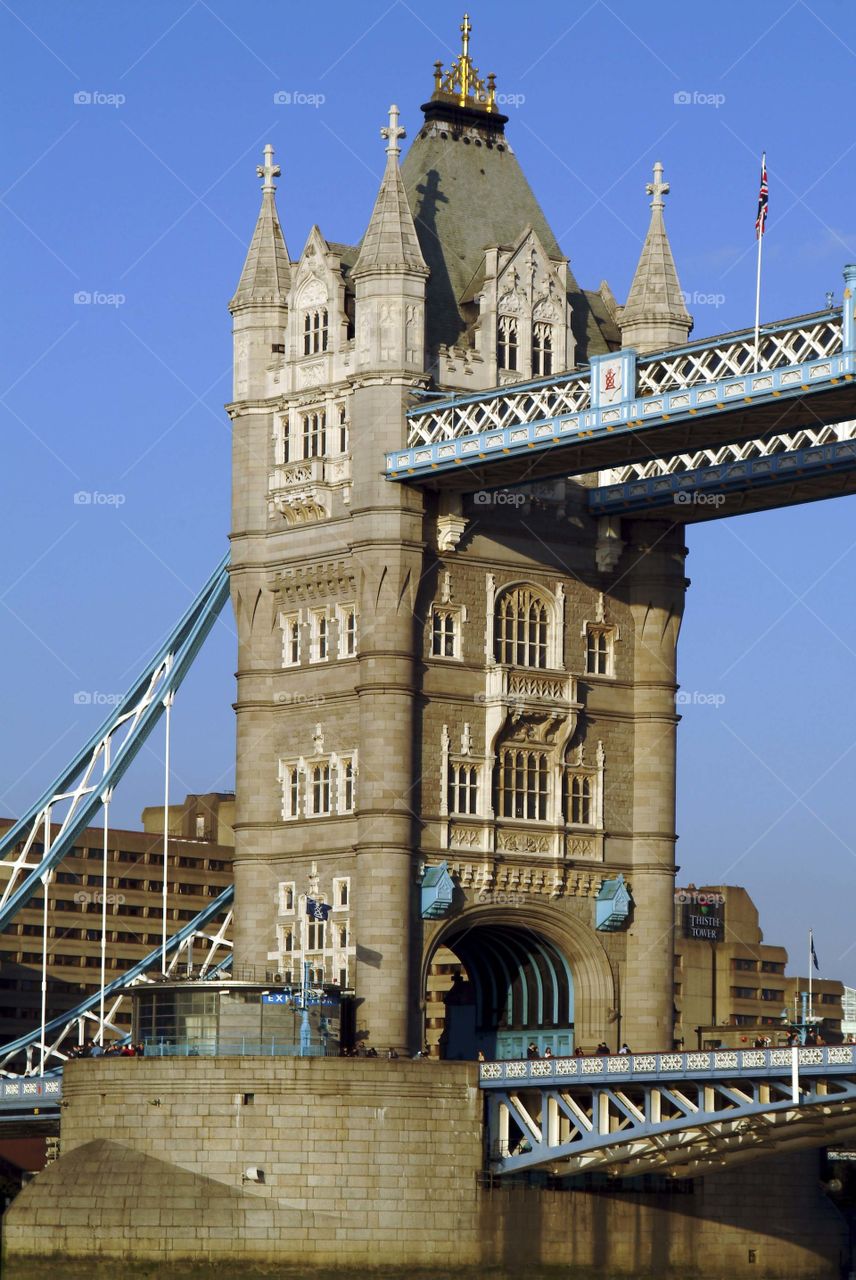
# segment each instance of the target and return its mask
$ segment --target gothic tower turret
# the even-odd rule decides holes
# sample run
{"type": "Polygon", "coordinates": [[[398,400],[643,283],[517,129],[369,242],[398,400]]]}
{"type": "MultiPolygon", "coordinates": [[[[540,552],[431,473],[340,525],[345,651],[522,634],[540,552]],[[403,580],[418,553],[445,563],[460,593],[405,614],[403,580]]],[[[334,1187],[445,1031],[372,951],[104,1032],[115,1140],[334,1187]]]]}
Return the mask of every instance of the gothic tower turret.
{"type": "Polygon", "coordinates": [[[647,193],[652,196],[650,225],[625,306],[620,317],[622,344],[643,353],[680,345],[686,342],[693,323],[685,304],[664,222],[664,198],[671,186],[663,181],[663,166],[658,161],[654,167],[654,181],[646,186],[647,193]]]}

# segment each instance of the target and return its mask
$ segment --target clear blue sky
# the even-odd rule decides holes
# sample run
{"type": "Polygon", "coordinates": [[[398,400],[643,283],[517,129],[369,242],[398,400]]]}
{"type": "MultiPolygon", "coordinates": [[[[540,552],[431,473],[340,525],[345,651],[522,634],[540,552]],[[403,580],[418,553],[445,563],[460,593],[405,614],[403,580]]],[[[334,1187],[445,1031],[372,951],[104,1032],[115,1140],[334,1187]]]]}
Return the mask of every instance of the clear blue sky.
{"type": "MultiPolygon", "coordinates": [[[[432,63],[458,49],[459,1],[299,4],[268,0],[87,0],[0,0],[4,166],[0,209],[2,270],[3,563],[0,576],[4,732],[0,741],[0,811],[18,813],[95,726],[104,707],[76,705],[75,692],[119,692],[226,548],[229,514],[230,298],[257,212],[260,147],[272,140],[284,169],[278,203],[293,257],[316,220],[330,239],[356,243],[371,210],[384,160],[378,130],[395,100],[412,135],[432,86],[432,63]],[[79,491],[122,496],[122,503],[74,504],[79,491]],[[125,299],[76,305],[78,291],[125,299]]],[[[754,224],[760,150],[768,151],[770,197],[762,318],[771,319],[823,306],[827,290],[840,298],[842,265],[856,258],[856,175],[852,109],[856,38],[851,4],[829,0],[777,5],[600,2],[493,3],[472,4],[474,60],[511,96],[509,137],[577,276],[589,288],[606,278],[620,301],[625,297],[648,221],[645,181],[659,158],[672,185],[666,220],[698,336],[750,324],[754,305],[754,224]]],[[[856,865],[854,681],[856,638],[854,499],[691,528],[688,601],[679,668],[686,691],[724,695],[723,705],[689,705],[680,732],[680,881],[743,883],[759,903],[768,941],[786,944],[803,972],[807,929],[814,925],[823,973],[856,984],[851,905],[856,865]]],[[[175,716],[175,791],[232,785],[234,628],[227,616],[183,689],[175,716]]],[[[161,741],[146,749],[113,809],[129,825],[162,794],[161,741]]]]}

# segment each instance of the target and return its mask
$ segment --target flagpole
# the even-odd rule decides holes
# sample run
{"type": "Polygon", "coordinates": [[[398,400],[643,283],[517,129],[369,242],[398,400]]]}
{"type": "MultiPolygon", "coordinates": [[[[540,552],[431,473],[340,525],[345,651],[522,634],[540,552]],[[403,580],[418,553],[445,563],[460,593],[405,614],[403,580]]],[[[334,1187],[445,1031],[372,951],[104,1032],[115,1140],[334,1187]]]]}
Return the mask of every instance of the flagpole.
{"type": "Polygon", "coordinates": [[[809,964],[808,968],[809,982],[809,1007],[808,1016],[810,1020],[813,1014],[812,999],[812,984],[813,976],[812,971],[814,947],[813,946],[813,930],[809,929],[809,964]]]}
{"type": "Polygon", "coordinates": [[[755,371],[759,372],[759,341],[760,319],[760,300],[762,256],[763,232],[758,233],[758,245],[757,266],[756,289],[755,328],[755,371]]]}

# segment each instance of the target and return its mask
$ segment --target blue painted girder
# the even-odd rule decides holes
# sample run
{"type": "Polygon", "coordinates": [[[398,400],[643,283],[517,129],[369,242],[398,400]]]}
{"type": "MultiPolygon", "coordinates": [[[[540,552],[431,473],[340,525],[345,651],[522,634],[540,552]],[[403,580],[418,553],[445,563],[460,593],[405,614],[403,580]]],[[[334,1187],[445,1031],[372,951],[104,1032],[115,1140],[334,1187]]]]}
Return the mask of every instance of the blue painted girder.
{"type": "MultiPolygon", "coordinates": [[[[592,515],[633,515],[646,514],[684,523],[728,517],[735,514],[735,504],[727,499],[740,495],[759,495],[750,508],[792,505],[830,496],[828,482],[833,476],[851,477],[856,489],[856,439],[780,452],[774,455],[711,465],[667,475],[634,480],[591,490],[587,501],[592,515]]],[[[851,486],[844,485],[841,492],[851,492],[851,486]]]]}
{"type": "Polygon", "coordinates": [[[94,789],[83,797],[75,815],[52,845],[47,855],[26,875],[18,889],[11,894],[0,914],[0,930],[4,928],[40,887],[42,875],[56,867],[71,850],[80,834],[92,824],[102,807],[102,795],[121,779],[164,711],[164,696],[179,687],[229,596],[228,560],[226,556],[148,665],[104,723],[40,799],[0,840],[0,859],[9,853],[28,833],[32,823],[53,797],[73,790],[75,781],[84,769],[98,745],[112,729],[142,698],[153,675],[169,654],[173,656],[172,666],[159,685],[157,695],[142,713],[135,728],[126,736],[108,768],[98,778],[94,789]]]}

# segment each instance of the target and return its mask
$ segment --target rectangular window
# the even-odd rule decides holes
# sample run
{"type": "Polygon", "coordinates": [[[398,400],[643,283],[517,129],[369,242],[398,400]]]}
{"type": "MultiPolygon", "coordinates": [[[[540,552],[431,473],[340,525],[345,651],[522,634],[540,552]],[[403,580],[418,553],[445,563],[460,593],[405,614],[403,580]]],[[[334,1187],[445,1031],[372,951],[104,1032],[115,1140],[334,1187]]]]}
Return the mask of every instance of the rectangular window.
{"type": "Polygon", "coordinates": [[[283,804],[282,815],[284,820],[296,819],[300,816],[299,807],[300,773],[298,765],[294,764],[280,764],[280,774],[283,787],[283,804]]]}
{"type": "Polygon", "coordinates": [[[304,313],[304,340],[303,349],[304,355],[316,354],[328,350],[328,312],[326,308],[320,308],[304,313]]]}
{"type": "Polygon", "coordinates": [[[753,1000],[757,998],[757,993],[755,988],[741,987],[732,987],[732,997],[740,999],[749,999],[753,1000]]]}
{"type": "Polygon", "coordinates": [[[548,802],[548,768],[546,753],[526,750],[511,749],[502,751],[500,760],[499,783],[500,813],[505,817],[546,821],[548,802]]]}
{"type": "Polygon", "coordinates": [[[347,453],[349,445],[349,426],[346,406],[343,404],[338,406],[338,413],[339,453],[347,453]]]}
{"type": "Polygon", "coordinates": [[[516,371],[518,367],[518,342],[517,319],[507,316],[500,316],[498,321],[497,336],[497,362],[499,370],[509,370],[516,371]]]}
{"type": "Polygon", "coordinates": [[[293,927],[288,926],[281,929],[281,951],[285,953],[290,953],[294,951],[294,932],[293,927]]]}
{"type": "Polygon", "coordinates": [[[295,906],[295,886],[294,882],[286,882],[279,885],[279,910],[281,914],[293,913],[295,906]]]}
{"type": "Polygon", "coordinates": [[[339,634],[339,658],[357,656],[357,615],[355,603],[338,606],[339,634]]]}
{"type": "Polygon", "coordinates": [[[325,816],[331,814],[331,768],[329,763],[312,765],[310,769],[310,784],[311,812],[312,816],[325,816]]]}
{"type": "Polygon", "coordinates": [[[611,676],[613,672],[613,630],[589,626],[587,630],[586,643],[586,673],[592,675],[611,676]]]}
{"type": "Polygon", "coordinates": [[[553,345],[552,326],[545,322],[537,322],[533,325],[532,338],[532,372],[534,377],[551,375],[553,371],[553,345]]]}
{"type": "Polygon", "coordinates": [[[306,951],[319,951],[324,949],[325,939],[325,922],[312,920],[307,920],[306,936],[307,938],[306,951]]]}
{"type": "Polygon", "coordinates": [[[566,820],[573,825],[590,826],[594,825],[594,790],[595,779],[591,773],[577,772],[571,772],[566,775],[566,820]]]}
{"type": "Polygon", "coordinates": [[[348,943],[348,924],[346,923],[337,926],[338,946],[342,949],[347,949],[348,943]]]}
{"type": "Polygon", "coordinates": [[[303,459],[324,457],[326,450],[326,416],[324,410],[308,412],[302,415],[303,459]]]}
{"type": "Polygon", "coordinates": [[[451,764],[450,771],[448,805],[450,814],[475,815],[478,811],[478,788],[479,770],[477,766],[465,764],[451,764]]]}
{"type": "Polygon", "coordinates": [[[300,661],[300,617],[298,613],[281,616],[281,625],[283,633],[283,645],[282,658],[283,666],[287,667],[299,665],[300,661]]]}
{"type": "Polygon", "coordinates": [[[736,957],[733,962],[735,970],[756,972],[756,962],[754,959],[736,957]]]}
{"type": "Polygon", "coordinates": [[[310,613],[310,662],[326,661],[329,657],[329,621],[326,610],[317,610],[310,613]]]}
{"type": "Polygon", "coordinates": [[[355,806],[355,772],[354,761],[352,757],[340,757],[338,769],[339,792],[338,797],[338,812],[343,813],[352,813],[355,806]]]}
{"type": "Polygon", "coordinates": [[[779,974],[784,974],[785,966],[781,963],[765,961],[762,961],[761,966],[762,973],[779,974]]]}
{"type": "Polygon", "coordinates": [[[346,908],[349,904],[349,892],[350,882],[348,878],[339,878],[333,880],[333,896],[335,908],[346,908]]]}
{"type": "Polygon", "coordinates": [[[457,611],[434,608],[432,612],[432,657],[457,658],[459,654],[459,616],[457,611]]]}
{"type": "Polygon", "coordinates": [[[761,989],[760,998],[765,1001],[775,1001],[779,1002],[784,1000],[784,990],[772,989],[761,989]]]}

